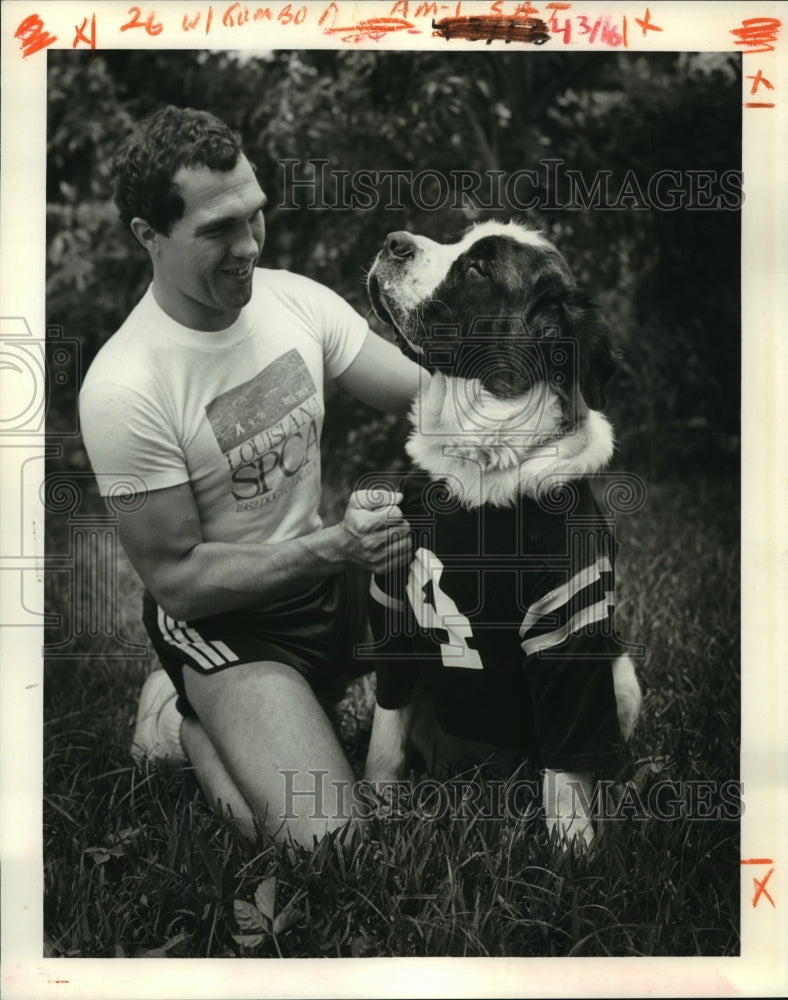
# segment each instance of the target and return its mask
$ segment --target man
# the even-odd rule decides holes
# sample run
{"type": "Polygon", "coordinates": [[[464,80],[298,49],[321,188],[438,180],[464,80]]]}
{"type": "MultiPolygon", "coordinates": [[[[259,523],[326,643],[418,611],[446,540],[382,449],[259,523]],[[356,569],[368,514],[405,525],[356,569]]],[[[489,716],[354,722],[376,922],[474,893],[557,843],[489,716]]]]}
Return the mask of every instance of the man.
{"type": "Polygon", "coordinates": [[[148,291],[91,365],[79,398],[84,441],[103,495],[134,477],[136,498],[119,517],[121,542],[146,587],[143,620],[165,670],[152,673],[142,691],[134,753],[189,759],[209,800],[229,809],[242,831],[252,838],[257,820],[270,834],[312,846],[313,838],[344,824],[353,774],[317,696],[351,661],[353,645],[363,637],[369,573],[408,559],[411,545],[395,492],[384,496],[351,495],[342,523],[324,528],[318,515],[324,375],[365,402],[403,414],[417,391],[420,370],[393,346],[370,332],[365,321],[333,292],[301,276],[256,268],[265,239],[264,195],[236,134],[207,112],[167,107],[144,122],[119,153],[112,169],[120,217],[150,256],[154,277],[148,291]]]}

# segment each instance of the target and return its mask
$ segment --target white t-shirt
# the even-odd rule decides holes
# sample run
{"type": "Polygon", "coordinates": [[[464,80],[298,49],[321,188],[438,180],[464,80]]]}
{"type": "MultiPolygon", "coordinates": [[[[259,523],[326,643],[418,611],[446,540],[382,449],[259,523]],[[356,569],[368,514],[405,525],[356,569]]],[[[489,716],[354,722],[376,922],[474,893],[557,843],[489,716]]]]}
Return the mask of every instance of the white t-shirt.
{"type": "Polygon", "coordinates": [[[257,269],[252,298],[233,325],[219,332],[196,331],[178,324],[163,312],[149,289],[122,326],[100,350],[88,372],[79,396],[82,436],[102,494],[151,491],[191,482],[205,541],[251,542],[283,540],[315,531],[321,526],[318,510],[320,498],[320,440],[324,415],[323,380],[339,376],[357,356],[369,331],[365,320],[336,294],[309,279],[288,272],[257,269]]]}

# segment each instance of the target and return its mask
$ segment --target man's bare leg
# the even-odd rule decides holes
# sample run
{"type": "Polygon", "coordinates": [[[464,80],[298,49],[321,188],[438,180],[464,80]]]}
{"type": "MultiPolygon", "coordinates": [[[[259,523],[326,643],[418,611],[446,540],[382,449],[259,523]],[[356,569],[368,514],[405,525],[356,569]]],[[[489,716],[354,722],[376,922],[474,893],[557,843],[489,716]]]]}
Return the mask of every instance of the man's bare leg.
{"type": "Polygon", "coordinates": [[[194,770],[203,793],[208,802],[224,815],[230,810],[233,820],[243,836],[252,841],[257,835],[252,811],[228,773],[217,752],[199,721],[193,717],[183,718],[180,733],[181,743],[188,759],[194,770]]]}
{"type": "Polygon", "coordinates": [[[213,674],[200,674],[186,666],[183,673],[186,692],[201,726],[183,725],[181,739],[202,787],[212,804],[221,803],[224,810],[229,806],[246,836],[255,834],[252,816],[257,816],[263,829],[280,841],[290,839],[309,848],[327,832],[342,827],[350,816],[354,776],[330,723],[308,683],[294,668],[278,663],[267,661],[238,666],[213,674]]]}

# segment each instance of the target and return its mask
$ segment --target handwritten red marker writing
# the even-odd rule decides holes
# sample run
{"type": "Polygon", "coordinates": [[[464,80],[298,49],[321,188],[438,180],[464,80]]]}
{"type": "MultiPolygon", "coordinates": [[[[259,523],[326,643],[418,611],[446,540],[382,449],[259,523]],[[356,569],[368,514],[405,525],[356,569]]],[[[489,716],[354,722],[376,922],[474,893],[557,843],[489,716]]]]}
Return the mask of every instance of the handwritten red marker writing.
{"type": "MultiPolygon", "coordinates": [[[[739,28],[731,29],[730,34],[736,36],[735,44],[742,47],[743,54],[765,53],[774,51],[778,38],[778,34],[782,24],[780,20],[775,18],[750,18],[742,21],[739,28]]],[[[753,81],[750,94],[755,97],[761,85],[771,92],[775,89],[774,85],[764,76],[760,67],[754,75],[748,75],[747,78],[753,81]]],[[[744,107],[750,109],[770,109],[775,107],[775,103],[771,101],[746,101],[744,107]]]]}
{"type": "Polygon", "coordinates": [[[325,29],[326,33],[341,35],[344,42],[359,42],[367,38],[377,42],[393,32],[404,31],[411,33],[420,33],[411,22],[401,18],[380,17],[364,20],[355,25],[340,27],[330,27],[325,29]]]}
{"type": "Polygon", "coordinates": [[[643,19],[635,18],[635,22],[642,28],[643,37],[646,37],[648,31],[656,31],[660,32],[664,29],[654,24],[652,24],[650,20],[651,16],[649,8],[646,8],[645,14],[643,19]]]}
{"type": "Polygon", "coordinates": [[[161,33],[163,29],[162,23],[156,19],[156,15],[155,11],[151,11],[145,20],[141,20],[143,16],[141,8],[137,6],[131,6],[128,11],[131,16],[129,21],[120,27],[121,32],[137,28],[143,29],[148,35],[155,36],[161,33]]]}
{"type": "MultiPolygon", "coordinates": [[[[184,32],[196,29],[202,21],[202,11],[198,11],[196,15],[191,18],[186,14],[183,15],[182,24],[182,29],[184,32]]],[[[205,35],[209,34],[213,15],[213,9],[211,5],[207,9],[204,25],[205,35]]]]}
{"type": "MultiPolygon", "coordinates": [[[[226,27],[236,27],[243,26],[251,20],[255,22],[262,20],[274,21],[274,14],[270,7],[259,7],[253,10],[237,1],[226,8],[222,16],[222,24],[226,27]]],[[[291,3],[287,3],[276,15],[276,22],[283,24],[300,24],[304,22],[307,16],[307,7],[303,5],[294,10],[291,3]]]]}
{"type": "Polygon", "coordinates": [[[746,54],[762,53],[774,51],[778,33],[781,26],[781,21],[775,18],[751,18],[741,21],[741,27],[729,31],[736,37],[735,45],[746,46],[741,50],[746,54]]]}
{"type": "MultiPolygon", "coordinates": [[[[774,900],[766,888],[766,884],[773,873],[775,869],[771,867],[764,877],[760,879],[753,877],[754,891],[752,902],[752,907],[756,908],[762,896],[766,898],[771,904],[773,908],[777,908],[774,900]]],[[[741,865],[773,865],[773,860],[769,858],[751,858],[739,860],[741,865]]]]}
{"type": "Polygon", "coordinates": [[[87,45],[91,50],[95,50],[96,46],[96,20],[95,13],[91,15],[90,24],[90,31],[89,36],[85,34],[88,25],[88,21],[87,17],[84,18],[81,26],[75,26],[75,36],[72,45],[72,49],[76,49],[80,43],[87,45]]]}
{"type": "Polygon", "coordinates": [[[50,35],[44,28],[44,24],[38,14],[32,14],[23,20],[17,29],[14,37],[20,40],[22,44],[22,54],[24,58],[52,44],[57,40],[57,36],[50,35]]]}
{"type": "MultiPolygon", "coordinates": [[[[757,92],[759,87],[763,86],[770,91],[775,89],[773,84],[763,76],[762,72],[759,68],[755,75],[748,75],[746,78],[753,81],[750,93],[754,96],[757,92]]],[[[775,106],[774,102],[752,101],[744,103],[746,108],[772,108],[775,106]]]]}
{"type": "MultiPolygon", "coordinates": [[[[626,32],[627,22],[624,16],[622,31],[607,17],[598,16],[593,24],[585,14],[577,14],[573,20],[569,17],[565,18],[563,24],[559,23],[558,17],[554,15],[550,22],[550,29],[552,33],[560,36],[564,44],[570,44],[574,27],[579,37],[591,44],[597,42],[614,47],[627,46],[626,32]]],[[[569,6],[564,4],[564,9],[569,6]]],[[[558,5],[551,5],[557,8],[558,5]]]]}

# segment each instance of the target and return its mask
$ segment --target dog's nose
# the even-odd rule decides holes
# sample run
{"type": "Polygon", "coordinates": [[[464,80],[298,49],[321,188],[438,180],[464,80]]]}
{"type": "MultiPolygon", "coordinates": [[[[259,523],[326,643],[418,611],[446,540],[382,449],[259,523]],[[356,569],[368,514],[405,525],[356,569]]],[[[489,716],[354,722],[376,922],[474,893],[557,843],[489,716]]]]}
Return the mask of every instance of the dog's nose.
{"type": "Polygon", "coordinates": [[[388,234],[385,243],[385,248],[390,255],[399,258],[405,259],[413,256],[415,252],[416,246],[415,240],[408,232],[401,231],[388,234]]]}

